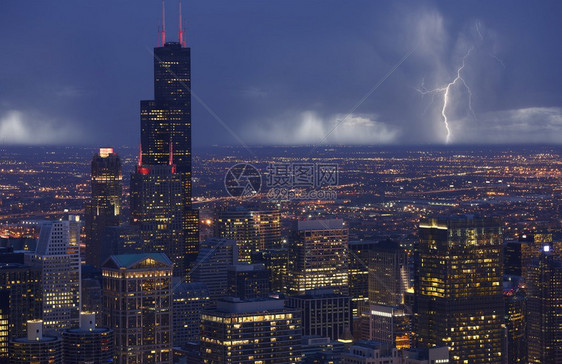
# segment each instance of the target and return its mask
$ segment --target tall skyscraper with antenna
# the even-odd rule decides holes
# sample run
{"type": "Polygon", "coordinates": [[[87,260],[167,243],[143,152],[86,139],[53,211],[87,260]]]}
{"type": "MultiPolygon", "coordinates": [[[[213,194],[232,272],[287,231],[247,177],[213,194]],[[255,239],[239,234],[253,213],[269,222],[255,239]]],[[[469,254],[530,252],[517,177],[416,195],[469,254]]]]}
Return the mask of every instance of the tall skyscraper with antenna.
{"type": "MultiPolygon", "coordinates": [[[[166,41],[164,1],[162,1],[162,26],[160,30],[160,45],[154,49],[154,100],[141,100],[141,149],[136,174],[148,175],[152,169],[161,168],[156,166],[168,165],[172,167],[170,173],[178,175],[181,183],[182,225],[182,246],[175,251],[181,251],[183,255],[181,266],[186,267],[196,258],[198,251],[198,211],[191,208],[192,187],[191,138],[191,75],[190,48],[186,47],[181,15],[181,0],[179,6],[179,28],[178,41],[166,41]]],[[[150,212],[141,210],[135,211],[133,206],[133,221],[145,221],[150,212]]],[[[169,207],[171,212],[176,206],[156,206],[159,210],[164,211],[169,207]]],[[[173,257],[178,255],[167,252],[177,267],[181,264],[173,257]]],[[[140,192],[134,190],[135,186],[131,185],[131,196],[139,196],[140,192]]],[[[166,229],[162,224],[147,224],[146,227],[151,226],[166,229]]],[[[136,206],[155,207],[150,204],[137,204],[136,206]]],[[[156,200],[151,196],[146,196],[147,199],[156,200]]],[[[141,224],[141,236],[144,228],[141,224]]],[[[154,193],[158,193],[157,189],[153,189],[154,193]]]]}

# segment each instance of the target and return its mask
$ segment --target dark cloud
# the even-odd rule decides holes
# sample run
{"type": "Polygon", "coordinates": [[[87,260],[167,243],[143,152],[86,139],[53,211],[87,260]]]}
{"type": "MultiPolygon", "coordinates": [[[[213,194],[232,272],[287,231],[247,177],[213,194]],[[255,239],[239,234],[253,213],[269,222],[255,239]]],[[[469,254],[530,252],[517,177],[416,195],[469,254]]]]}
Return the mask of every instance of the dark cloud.
{"type": "MultiPolygon", "coordinates": [[[[561,76],[562,51],[556,38],[562,31],[558,17],[562,12],[562,5],[556,0],[533,3],[521,1],[472,2],[420,1],[393,2],[353,1],[223,1],[183,2],[188,42],[192,49],[192,79],[194,92],[226,123],[236,136],[227,130],[197,101],[193,101],[193,138],[197,145],[246,142],[279,144],[296,143],[413,144],[444,143],[445,133],[442,116],[443,93],[421,94],[420,90],[440,89],[453,80],[468,50],[472,49],[461,75],[472,92],[473,115],[468,108],[468,91],[459,84],[450,89],[447,111],[455,143],[498,143],[525,142],[520,131],[536,142],[560,143],[561,76]],[[359,101],[413,48],[414,53],[357,107],[359,101]],[[504,129],[501,138],[490,133],[504,129]]],[[[103,0],[92,2],[63,0],[48,2],[5,0],[0,5],[0,39],[3,55],[0,59],[0,140],[7,143],[136,144],[139,138],[139,100],[152,98],[152,63],[150,49],[156,45],[160,0],[103,0]]],[[[167,0],[169,39],[176,39],[177,1],[167,0]]]]}

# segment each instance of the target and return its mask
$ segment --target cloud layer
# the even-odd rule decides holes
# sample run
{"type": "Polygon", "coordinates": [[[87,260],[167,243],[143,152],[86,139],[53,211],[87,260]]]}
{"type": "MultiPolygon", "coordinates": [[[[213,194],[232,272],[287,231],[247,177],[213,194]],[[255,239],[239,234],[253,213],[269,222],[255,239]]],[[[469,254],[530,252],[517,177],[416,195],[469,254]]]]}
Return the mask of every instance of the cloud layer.
{"type": "Polygon", "coordinates": [[[83,143],[83,136],[81,131],[77,129],[78,124],[63,123],[52,120],[48,120],[37,115],[33,116],[17,110],[10,110],[0,115],[0,143],[4,145],[73,145],[83,143]]]}

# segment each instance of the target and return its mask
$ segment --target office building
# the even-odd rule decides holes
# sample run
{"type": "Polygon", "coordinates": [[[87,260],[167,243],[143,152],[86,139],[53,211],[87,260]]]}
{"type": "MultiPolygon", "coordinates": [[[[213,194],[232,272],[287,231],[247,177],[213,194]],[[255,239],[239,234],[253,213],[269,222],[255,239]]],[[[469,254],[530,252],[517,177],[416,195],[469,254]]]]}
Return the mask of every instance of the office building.
{"type": "Polygon", "coordinates": [[[321,288],[333,289],[337,293],[348,295],[348,254],[347,250],[348,240],[348,230],[342,219],[328,219],[326,220],[317,220],[297,221],[293,240],[290,244],[290,255],[287,282],[287,292],[292,295],[304,294],[306,291],[321,288]]]}
{"type": "Polygon", "coordinates": [[[252,254],[267,249],[272,249],[281,247],[280,212],[276,210],[248,209],[242,206],[238,206],[222,210],[217,212],[216,231],[218,237],[235,240],[239,248],[239,261],[251,262],[252,254]]]}
{"type": "Polygon", "coordinates": [[[102,265],[103,285],[104,326],[114,330],[115,344],[115,357],[117,362],[122,364],[135,363],[172,363],[172,327],[173,323],[172,310],[172,275],[173,265],[166,255],[161,253],[136,254],[112,256],[102,265]]]}
{"type": "Polygon", "coordinates": [[[349,294],[352,300],[352,308],[353,316],[356,317],[360,315],[358,308],[360,304],[368,302],[368,292],[370,251],[371,247],[379,242],[374,241],[350,241],[348,245],[349,263],[349,294]]]}
{"type": "Polygon", "coordinates": [[[286,248],[280,248],[278,249],[268,249],[258,252],[252,256],[252,261],[256,263],[260,263],[264,264],[269,273],[270,282],[272,291],[275,292],[286,293],[286,285],[289,256],[289,250],[286,248]]]}
{"type": "Polygon", "coordinates": [[[369,303],[377,305],[399,306],[404,303],[404,294],[408,288],[408,256],[398,243],[390,240],[386,240],[374,245],[370,248],[369,261],[369,303]]]}
{"type": "Polygon", "coordinates": [[[346,345],[344,342],[337,340],[332,340],[328,337],[312,336],[305,336],[303,335],[301,339],[302,347],[301,345],[302,359],[302,364],[317,363],[340,363],[342,354],[347,351],[346,345]]]}
{"type": "Polygon", "coordinates": [[[302,323],[303,335],[308,336],[313,336],[328,337],[332,340],[337,340],[342,338],[346,330],[350,330],[351,324],[351,302],[350,297],[335,293],[331,290],[326,289],[324,290],[315,290],[307,291],[304,295],[290,296],[287,300],[286,306],[301,310],[302,314],[302,323]]]}
{"type": "Polygon", "coordinates": [[[527,295],[527,327],[528,363],[562,363],[562,261],[559,256],[552,253],[550,245],[545,243],[538,259],[534,260],[528,268],[527,295]]]}
{"type": "Polygon", "coordinates": [[[43,322],[40,320],[30,320],[27,324],[27,336],[14,339],[10,341],[10,363],[15,364],[62,363],[62,342],[61,338],[55,335],[43,335],[43,322]]]}
{"type": "Polygon", "coordinates": [[[505,326],[505,340],[504,355],[507,363],[527,363],[527,355],[526,312],[526,296],[519,288],[519,281],[520,277],[516,276],[507,276],[507,281],[504,277],[503,291],[505,307],[505,314],[504,318],[505,326]]]}
{"type": "Polygon", "coordinates": [[[240,263],[229,267],[228,270],[228,295],[244,299],[263,298],[268,297],[271,290],[270,288],[269,273],[264,264],[248,264],[240,263]]]}
{"type": "Polygon", "coordinates": [[[166,254],[174,264],[174,275],[178,277],[187,277],[187,270],[185,258],[186,248],[182,218],[184,209],[182,202],[182,182],[180,174],[176,173],[174,165],[138,165],[135,173],[131,175],[131,224],[139,226],[141,247],[141,252],[158,252],[166,254]]]}
{"type": "Polygon", "coordinates": [[[120,222],[121,210],[122,186],[122,170],[120,158],[113,150],[113,148],[100,148],[98,153],[95,154],[91,163],[91,198],[85,205],[85,230],[86,260],[87,264],[99,268],[107,257],[104,257],[104,250],[102,246],[103,236],[105,228],[109,226],[118,226],[120,222]]]}
{"type": "Polygon", "coordinates": [[[114,350],[114,342],[113,331],[107,328],[96,327],[96,318],[94,313],[82,312],[80,315],[80,325],[76,328],[67,329],[62,332],[64,364],[81,364],[85,363],[100,364],[109,363],[113,362],[114,350]]]}
{"type": "Polygon", "coordinates": [[[212,238],[201,243],[199,255],[191,267],[190,276],[191,282],[199,282],[204,283],[207,287],[211,301],[212,306],[217,299],[226,295],[228,291],[228,268],[238,262],[238,248],[236,244],[233,240],[212,238]]]}
{"type": "Polygon", "coordinates": [[[419,240],[415,245],[415,277],[414,330],[418,347],[425,348],[447,346],[450,350],[450,359],[452,363],[502,363],[502,351],[504,306],[502,288],[503,267],[502,252],[502,229],[500,223],[494,219],[487,219],[471,215],[457,216],[422,220],[419,229],[419,240]]]}
{"type": "Polygon", "coordinates": [[[398,349],[410,348],[412,336],[411,314],[406,312],[403,305],[397,306],[381,305],[371,304],[368,308],[367,318],[368,320],[368,334],[365,336],[370,340],[388,344],[398,349]]]}
{"type": "Polygon", "coordinates": [[[41,272],[40,268],[17,263],[0,263],[0,362],[8,360],[8,350],[9,340],[25,336],[27,320],[42,318],[42,310],[41,272]]]}
{"type": "MultiPolygon", "coordinates": [[[[163,28],[161,43],[159,47],[154,48],[153,56],[154,62],[154,100],[144,100],[140,102],[141,146],[141,152],[139,164],[149,168],[159,165],[174,165],[180,181],[181,189],[181,197],[179,201],[183,209],[182,216],[183,242],[181,246],[184,253],[185,268],[197,257],[199,238],[199,219],[197,210],[192,210],[192,150],[191,127],[191,67],[190,48],[185,46],[181,29],[179,42],[167,42],[165,38],[165,32],[163,28]]],[[[176,265],[174,257],[170,256],[176,265]]]]}
{"type": "Polygon", "coordinates": [[[105,262],[110,255],[116,255],[129,254],[142,253],[143,246],[142,245],[140,235],[140,224],[134,225],[128,224],[122,224],[118,226],[110,226],[105,228],[102,240],[102,262],[105,262]]]}
{"type": "Polygon", "coordinates": [[[284,308],[284,301],[271,299],[242,300],[230,297],[218,301],[216,310],[204,312],[202,316],[200,347],[203,363],[293,363],[301,361],[301,330],[300,311],[296,309],[284,308]]]}
{"type": "Polygon", "coordinates": [[[69,220],[48,222],[42,223],[36,251],[32,257],[33,263],[41,268],[41,277],[43,304],[42,320],[46,330],[54,330],[60,333],[64,329],[78,325],[80,307],[81,275],[79,243],[80,220],[72,215],[69,220]]]}
{"type": "Polygon", "coordinates": [[[179,281],[175,284],[173,290],[173,343],[174,347],[186,347],[190,343],[195,343],[199,342],[199,336],[201,317],[202,312],[208,304],[210,299],[207,287],[202,283],[187,283],[179,281]]]}

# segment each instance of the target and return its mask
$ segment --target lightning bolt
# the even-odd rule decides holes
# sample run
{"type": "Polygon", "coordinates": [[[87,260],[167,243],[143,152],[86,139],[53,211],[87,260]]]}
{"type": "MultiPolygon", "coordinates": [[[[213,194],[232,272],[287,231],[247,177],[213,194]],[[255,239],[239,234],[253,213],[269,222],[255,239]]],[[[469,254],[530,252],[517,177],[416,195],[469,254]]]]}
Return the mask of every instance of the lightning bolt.
{"type": "Polygon", "coordinates": [[[447,114],[447,108],[449,104],[449,98],[450,92],[452,87],[458,83],[462,83],[466,90],[468,95],[468,107],[470,111],[474,118],[476,118],[475,114],[472,107],[472,92],[465,80],[462,76],[462,72],[466,64],[466,61],[473,49],[472,46],[467,52],[463,58],[461,66],[457,69],[456,76],[454,79],[444,86],[430,90],[422,89],[416,90],[423,95],[429,94],[433,95],[438,94],[443,94],[443,105],[441,110],[441,114],[443,119],[444,126],[446,130],[446,144],[449,143],[452,136],[449,121],[447,114]]]}

